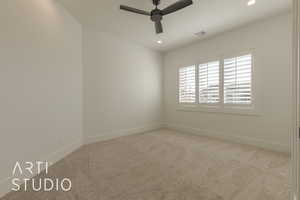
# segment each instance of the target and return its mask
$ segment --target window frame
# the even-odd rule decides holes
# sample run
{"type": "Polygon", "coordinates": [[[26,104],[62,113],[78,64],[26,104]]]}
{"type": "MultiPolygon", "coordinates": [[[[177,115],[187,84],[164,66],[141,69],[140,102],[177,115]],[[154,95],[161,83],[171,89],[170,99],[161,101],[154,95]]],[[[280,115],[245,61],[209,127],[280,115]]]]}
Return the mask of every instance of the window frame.
{"type": "Polygon", "coordinates": [[[187,106],[196,105],[197,101],[197,84],[198,80],[196,74],[197,76],[197,66],[193,64],[189,64],[191,65],[182,66],[178,68],[177,73],[177,102],[179,105],[183,105],[187,106]],[[180,102],[180,91],[179,93],[180,89],[180,69],[184,68],[188,68],[186,67],[195,67],[195,102],[180,102]]]}
{"type": "Polygon", "coordinates": [[[220,87],[221,81],[221,65],[222,65],[219,59],[210,59],[209,61],[203,62],[200,63],[196,65],[196,91],[197,99],[196,103],[204,107],[217,107],[221,105],[222,100],[220,87]],[[219,64],[219,102],[217,103],[200,103],[199,96],[200,98],[199,89],[199,69],[200,65],[211,63],[213,62],[218,62],[219,64]]]}
{"type": "Polygon", "coordinates": [[[222,86],[223,96],[222,102],[224,105],[224,107],[235,108],[250,108],[254,107],[255,103],[254,86],[254,56],[253,52],[244,52],[242,53],[237,54],[234,56],[227,56],[222,59],[222,70],[223,74],[222,75],[222,79],[224,79],[224,60],[226,59],[235,58],[248,55],[251,55],[251,103],[249,104],[237,104],[223,103],[225,102],[224,91],[224,82],[222,82],[222,86]]]}
{"type": "MultiPolygon", "coordinates": [[[[256,55],[254,49],[250,49],[245,51],[240,51],[221,55],[207,59],[202,59],[202,61],[198,61],[194,64],[186,65],[187,66],[195,66],[196,68],[195,80],[196,80],[196,103],[179,103],[179,90],[177,91],[178,96],[177,100],[178,106],[177,111],[197,112],[220,113],[229,114],[252,115],[260,115],[258,107],[258,90],[256,78],[256,55]],[[250,53],[252,58],[251,69],[251,104],[225,104],[224,97],[224,60],[230,58],[234,58],[242,56],[249,55],[250,53]],[[199,103],[199,65],[204,64],[211,62],[216,62],[214,61],[219,61],[219,97],[220,99],[219,103],[199,103]]],[[[178,77],[177,84],[178,82],[177,88],[179,89],[179,70],[184,67],[179,67],[177,71],[178,77]]]]}

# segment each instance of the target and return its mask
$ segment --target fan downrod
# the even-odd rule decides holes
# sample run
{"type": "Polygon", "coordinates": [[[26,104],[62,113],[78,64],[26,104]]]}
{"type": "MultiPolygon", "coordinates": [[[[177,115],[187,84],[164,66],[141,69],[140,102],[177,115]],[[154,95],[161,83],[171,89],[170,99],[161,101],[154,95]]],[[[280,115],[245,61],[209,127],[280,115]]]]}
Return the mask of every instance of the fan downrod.
{"type": "Polygon", "coordinates": [[[160,0],[152,0],[154,5],[157,6],[160,4],[160,0]]]}

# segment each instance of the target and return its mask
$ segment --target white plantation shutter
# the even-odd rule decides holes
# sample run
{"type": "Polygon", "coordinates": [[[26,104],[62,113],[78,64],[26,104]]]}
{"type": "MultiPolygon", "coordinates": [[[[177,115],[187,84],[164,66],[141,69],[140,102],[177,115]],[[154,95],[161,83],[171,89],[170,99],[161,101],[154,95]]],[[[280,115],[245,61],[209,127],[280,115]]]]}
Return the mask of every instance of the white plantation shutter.
{"type": "Polygon", "coordinates": [[[252,90],[251,86],[252,72],[252,55],[244,55],[244,56],[226,59],[224,61],[224,103],[227,104],[251,104],[252,102],[252,90]]]}
{"type": "Polygon", "coordinates": [[[179,69],[179,102],[182,103],[195,103],[196,101],[196,67],[194,66],[190,66],[188,67],[184,67],[179,69]]]}
{"type": "Polygon", "coordinates": [[[220,65],[219,61],[214,61],[216,62],[211,62],[204,64],[200,64],[199,67],[199,103],[205,103],[209,104],[214,103],[218,103],[219,101],[219,71],[220,65]]]}

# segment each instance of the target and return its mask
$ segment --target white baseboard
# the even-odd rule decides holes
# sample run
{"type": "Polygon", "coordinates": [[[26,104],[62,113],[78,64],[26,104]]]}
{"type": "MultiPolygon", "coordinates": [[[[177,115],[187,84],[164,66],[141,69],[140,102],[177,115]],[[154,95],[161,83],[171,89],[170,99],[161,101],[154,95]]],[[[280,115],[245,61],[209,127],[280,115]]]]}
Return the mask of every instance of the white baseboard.
{"type": "Polygon", "coordinates": [[[147,125],[142,127],[127,129],[120,130],[108,132],[103,134],[100,134],[96,136],[88,137],[85,138],[84,141],[85,144],[89,144],[97,142],[109,140],[120,137],[130,135],[143,133],[159,129],[163,128],[165,126],[162,124],[153,124],[151,125],[147,125]]]}
{"type": "MultiPolygon", "coordinates": [[[[148,125],[143,127],[121,130],[116,131],[112,131],[108,133],[99,135],[98,136],[90,137],[84,139],[84,144],[88,144],[96,142],[108,140],[128,135],[143,133],[163,128],[171,129],[185,133],[207,136],[235,142],[245,144],[257,146],[265,149],[282,152],[290,152],[290,148],[288,145],[284,145],[276,143],[267,142],[265,141],[252,138],[239,136],[230,134],[198,129],[184,126],[180,125],[168,124],[156,124],[152,125],[148,125]]],[[[79,148],[83,145],[81,140],[78,140],[71,143],[41,159],[37,160],[46,160],[52,164],[53,164],[60,160],[64,158],[69,154],[79,148]]],[[[0,198],[11,190],[11,177],[9,177],[4,179],[0,180],[0,198]]]]}
{"type": "MultiPolygon", "coordinates": [[[[46,161],[51,165],[55,164],[55,163],[64,158],[69,154],[76,150],[82,146],[82,140],[80,139],[66,145],[60,149],[43,157],[43,158],[36,159],[36,161],[46,161]]],[[[11,181],[13,177],[8,177],[1,180],[0,181],[0,198],[11,191],[12,185],[11,181]]],[[[19,177],[21,180],[25,178],[31,178],[37,175],[38,174],[31,175],[27,174],[25,174],[21,177],[19,177]]]]}
{"type": "Polygon", "coordinates": [[[223,132],[218,132],[207,130],[203,130],[195,128],[187,127],[182,125],[168,124],[164,124],[166,128],[186,133],[197,135],[207,136],[215,138],[221,139],[238,143],[250,145],[255,146],[266,149],[266,150],[270,150],[278,152],[290,153],[290,149],[289,145],[280,144],[278,143],[274,143],[258,139],[241,136],[230,134],[223,132]]]}
{"type": "Polygon", "coordinates": [[[73,140],[74,142],[68,144],[63,147],[55,152],[51,153],[50,155],[46,157],[48,162],[52,164],[54,164],[60,160],[64,158],[69,154],[80,148],[83,144],[82,138],[75,140],[73,140]]]}

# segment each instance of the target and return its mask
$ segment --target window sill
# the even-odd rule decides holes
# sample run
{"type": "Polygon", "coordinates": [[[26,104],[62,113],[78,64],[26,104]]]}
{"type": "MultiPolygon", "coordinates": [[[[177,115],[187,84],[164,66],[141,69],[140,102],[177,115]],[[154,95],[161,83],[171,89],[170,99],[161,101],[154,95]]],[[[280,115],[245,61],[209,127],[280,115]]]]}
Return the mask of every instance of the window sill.
{"type": "Polygon", "coordinates": [[[188,112],[196,112],[213,113],[228,114],[237,115],[241,115],[260,116],[261,115],[259,111],[253,107],[240,107],[236,106],[226,107],[217,106],[201,105],[178,105],[177,111],[188,112]]]}

